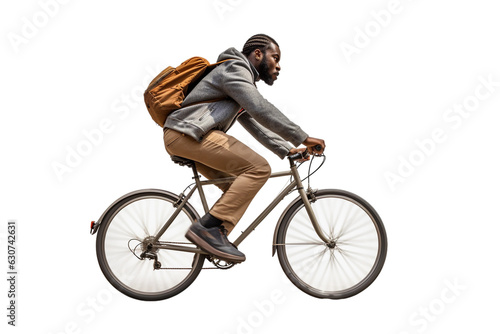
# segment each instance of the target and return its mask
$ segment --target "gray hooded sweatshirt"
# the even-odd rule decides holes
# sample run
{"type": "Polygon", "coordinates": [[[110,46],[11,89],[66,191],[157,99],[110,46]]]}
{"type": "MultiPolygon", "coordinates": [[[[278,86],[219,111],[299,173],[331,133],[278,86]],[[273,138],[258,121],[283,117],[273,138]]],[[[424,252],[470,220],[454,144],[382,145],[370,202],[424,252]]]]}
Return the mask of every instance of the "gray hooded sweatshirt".
{"type": "Polygon", "coordinates": [[[190,136],[200,142],[210,130],[219,130],[226,133],[236,120],[262,144],[283,159],[288,154],[291,147],[288,142],[298,147],[308,136],[300,127],[291,121],[280,111],[258,92],[255,82],[258,78],[259,73],[243,54],[234,48],[230,48],[221,54],[217,61],[231,59],[219,65],[201,80],[188,95],[183,102],[185,106],[171,113],[167,118],[163,127],[173,129],[190,136]],[[215,102],[201,103],[216,99],[222,99],[215,102]],[[244,111],[240,112],[243,107],[244,111]]]}

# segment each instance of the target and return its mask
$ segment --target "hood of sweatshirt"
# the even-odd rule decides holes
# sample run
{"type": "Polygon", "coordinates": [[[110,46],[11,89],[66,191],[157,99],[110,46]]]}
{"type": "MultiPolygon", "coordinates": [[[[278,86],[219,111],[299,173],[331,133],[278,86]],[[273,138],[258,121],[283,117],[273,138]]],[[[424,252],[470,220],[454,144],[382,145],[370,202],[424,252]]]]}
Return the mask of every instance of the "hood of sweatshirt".
{"type": "Polygon", "coordinates": [[[254,82],[258,80],[259,76],[259,73],[255,67],[251,64],[246,56],[239,51],[233,47],[231,47],[220,54],[217,60],[217,62],[224,60],[231,59],[233,59],[249,69],[253,75],[254,81],[254,82]]]}

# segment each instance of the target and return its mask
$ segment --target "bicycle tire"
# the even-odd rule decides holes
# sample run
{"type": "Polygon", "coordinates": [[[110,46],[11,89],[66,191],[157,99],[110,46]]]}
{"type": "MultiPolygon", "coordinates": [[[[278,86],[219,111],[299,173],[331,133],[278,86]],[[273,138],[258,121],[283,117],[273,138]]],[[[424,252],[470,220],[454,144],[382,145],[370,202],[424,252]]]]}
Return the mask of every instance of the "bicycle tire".
{"type": "MultiPolygon", "coordinates": [[[[154,261],[147,259],[140,259],[139,254],[144,250],[143,241],[155,235],[176,209],[173,204],[179,200],[178,196],[162,190],[149,189],[133,192],[119,200],[107,210],[99,227],[96,243],[96,249],[99,265],[106,279],[120,292],[135,299],[149,301],[161,300],[173,297],[187,288],[195,280],[202,268],[205,256],[195,253],[156,249],[158,260],[163,266],[176,269],[154,269],[154,261]]],[[[189,243],[184,235],[192,222],[199,219],[199,215],[192,206],[187,202],[177,217],[159,240],[164,242],[189,243]]]]}
{"type": "Polygon", "coordinates": [[[370,204],[360,197],[347,191],[332,189],[326,189],[315,192],[310,202],[323,233],[334,242],[328,245],[318,237],[306,212],[303,201],[299,200],[285,212],[277,232],[276,247],[280,264],[284,272],[294,285],[307,294],[319,298],[340,299],[352,297],[369,287],[379,274],[384,264],[387,252],[387,235],[382,221],[377,213],[370,204]]]}

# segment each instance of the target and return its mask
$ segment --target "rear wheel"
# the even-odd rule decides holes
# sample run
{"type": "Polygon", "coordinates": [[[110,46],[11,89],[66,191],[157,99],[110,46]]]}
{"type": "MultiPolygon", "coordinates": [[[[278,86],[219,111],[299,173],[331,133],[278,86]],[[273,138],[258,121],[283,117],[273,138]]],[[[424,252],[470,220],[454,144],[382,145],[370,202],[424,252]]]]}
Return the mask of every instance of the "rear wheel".
{"type": "Polygon", "coordinates": [[[345,191],[333,190],[318,190],[310,202],[321,229],[329,240],[328,244],[321,240],[315,231],[307,213],[302,200],[293,205],[285,214],[277,233],[276,245],[280,264],[288,278],[301,290],[315,297],[336,299],[347,298],[357,294],[367,288],[379,274],[385,261],[387,249],[387,239],[385,229],[380,218],[373,208],[364,200],[356,195],[345,191]]]}
{"type": "MultiPolygon", "coordinates": [[[[100,267],[104,275],[111,284],[122,293],[133,298],[143,300],[159,300],[169,298],[176,295],[184,290],[195,280],[203,266],[205,256],[195,253],[160,249],[151,244],[154,238],[165,223],[172,215],[176,209],[173,205],[178,201],[179,197],[171,193],[153,189],[133,193],[121,199],[108,210],[99,227],[96,246],[97,255],[100,267]]],[[[186,244],[193,246],[184,236],[189,227],[200,215],[187,203],[159,240],[159,243],[186,244]]]]}

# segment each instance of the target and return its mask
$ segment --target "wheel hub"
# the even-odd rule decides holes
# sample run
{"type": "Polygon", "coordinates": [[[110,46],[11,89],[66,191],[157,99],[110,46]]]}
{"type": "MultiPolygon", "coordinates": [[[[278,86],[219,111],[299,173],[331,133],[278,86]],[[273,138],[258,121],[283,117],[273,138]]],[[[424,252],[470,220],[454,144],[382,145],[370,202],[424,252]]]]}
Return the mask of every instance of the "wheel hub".
{"type": "Polygon", "coordinates": [[[331,240],[331,241],[325,244],[328,248],[332,249],[336,247],[336,242],[333,240],[331,240]]]}
{"type": "Polygon", "coordinates": [[[143,252],[154,253],[158,253],[158,248],[153,246],[154,238],[155,237],[149,236],[151,237],[146,237],[142,242],[142,250],[143,252]]]}

